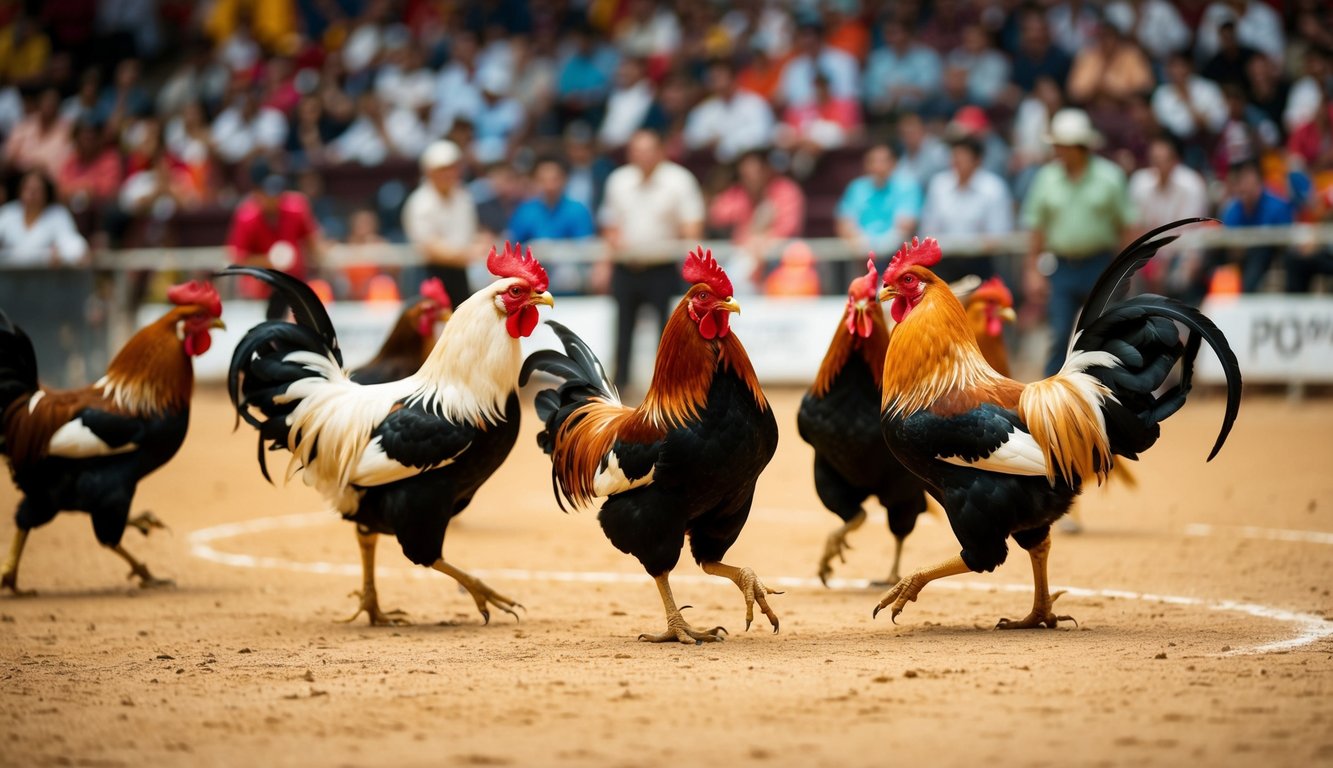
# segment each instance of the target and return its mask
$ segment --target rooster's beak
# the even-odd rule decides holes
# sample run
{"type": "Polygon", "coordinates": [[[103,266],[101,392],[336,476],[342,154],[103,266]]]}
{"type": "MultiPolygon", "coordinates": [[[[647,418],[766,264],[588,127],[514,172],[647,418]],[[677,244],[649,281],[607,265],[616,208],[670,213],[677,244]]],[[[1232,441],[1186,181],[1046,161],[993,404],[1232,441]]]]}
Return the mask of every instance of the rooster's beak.
{"type": "Polygon", "coordinates": [[[226,327],[223,321],[219,318],[215,318],[210,322],[210,327],[216,329],[225,330],[226,327]]]}
{"type": "Polygon", "coordinates": [[[718,307],[725,310],[739,314],[741,310],[739,303],[737,303],[733,297],[729,297],[724,301],[719,303],[718,307]]]}
{"type": "Polygon", "coordinates": [[[534,295],[531,302],[533,305],[540,304],[553,307],[555,303],[552,295],[548,292],[544,292],[540,294],[534,295]]]}
{"type": "Polygon", "coordinates": [[[999,317],[1004,320],[1011,323],[1017,321],[1017,316],[1015,310],[1011,307],[1004,307],[999,310],[999,317]]]}
{"type": "Polygon", "coordinates": [[[892,286],[885,286],[880,292],[877,299],[882,303],[896,297],[897,293],[896,289],[892,286]]]}

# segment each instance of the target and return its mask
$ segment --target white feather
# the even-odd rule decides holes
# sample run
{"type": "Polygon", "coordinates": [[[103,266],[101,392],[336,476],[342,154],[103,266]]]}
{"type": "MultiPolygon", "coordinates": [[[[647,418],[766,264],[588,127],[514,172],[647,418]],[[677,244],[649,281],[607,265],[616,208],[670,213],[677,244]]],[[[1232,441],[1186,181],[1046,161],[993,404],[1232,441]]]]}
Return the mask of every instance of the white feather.
{"type": "Polygon", "coordinates": [[[134,451],[138,446],[131,442],[115,449],[100,438],[84,424],[81,418],[76,418],[61,426],[52,436],[48,444],[48,453],[52,456],[80,459],[114,455],[134,451]]]}
{"type": "Polygon", "coordinates": [[[1046,460],[1040,448],[1031,435],[1013,427],[1007,437],[991,454],[971,461],[958,456],[939,456],[938,459],[950,464],[1006,474],[1029,476],[1046,476],[1047,472],[1046,460]]]}
{"type": "Polygon", "coordinates": [[[46,395],[46,390],[38,390],[31,395],[28,404],[28,412],[33,414],[38,404],[46,395]]]}
{"type": "Polygon", "coordinates": [[[381,437],[373,438],[362,453],[351,476],[351,484],[364,487],[388,484],[452,464],[466,451],[470,444],[454,455],[432,466],[422,468],[407,466],[389,457],[383,448],[381,437]]]}
{"type": "Polygon", "coordinates": [[[596,496],[603,497],[625,492],[633,489],[651,484],[654,480],[655,466],[644,476],[633,480],[629,479],[621,468],[618,456],[614,451],[610,451],[605,458],[603,466],[593,478],[593,491],[596,496]]]}

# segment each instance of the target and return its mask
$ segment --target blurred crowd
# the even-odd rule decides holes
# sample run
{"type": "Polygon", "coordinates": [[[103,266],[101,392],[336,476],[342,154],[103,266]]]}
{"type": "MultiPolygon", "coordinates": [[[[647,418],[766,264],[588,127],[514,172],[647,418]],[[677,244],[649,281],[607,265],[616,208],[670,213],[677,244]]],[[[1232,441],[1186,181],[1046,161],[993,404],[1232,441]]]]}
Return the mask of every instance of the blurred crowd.
{"type": "MultiPolygon", "coordinates": [[[[814,267],[801,238],[837,236],[882,253],[914,234],[1000,236],[1022,228],[1039,234],[1016,282],[1054,315],[1079,302],[1078,273],[1147,228],[1181,216],[1212,215],[1235,227],[1333,220],[1333,9],[1324,0],[902,1],[525,0],[44,0],[0,3],[0,140],[6,202],[0,209],[0,262],[81,263],[92,249],[231,243],[238,257],[304,272],[328,243],[414,242],[454,291],[466,291],[463,273],[478,244],[504,239],[607,237],[608,264],[559,277],[561,290],[602,289],[658,266],[654,254],[631,256],[634,237],[726,237],[749,288],[777,293],[838,292],[814,267]],[[645,195],[623,177],[611,192],[607,180],[619,166],[637,167],[640,187],[652,176],[673,194],[645,195]],[[634,216],[675,217],[670,228],[643,226],[634,216]]],[[[1311,290],[1333,267],[1328,248],[1313,240],[1305,245],[1221,253],[1177,252],[1145,276],[1154,289],[1196,300],[1216,284],[1219,265],[1244,289],[1311,290]]],[[[377,269],[340,275],[336,290],[357,297],[377,269]]],[[[959,271],[994,272],[985,257],[958,264],[959,271]]]]}

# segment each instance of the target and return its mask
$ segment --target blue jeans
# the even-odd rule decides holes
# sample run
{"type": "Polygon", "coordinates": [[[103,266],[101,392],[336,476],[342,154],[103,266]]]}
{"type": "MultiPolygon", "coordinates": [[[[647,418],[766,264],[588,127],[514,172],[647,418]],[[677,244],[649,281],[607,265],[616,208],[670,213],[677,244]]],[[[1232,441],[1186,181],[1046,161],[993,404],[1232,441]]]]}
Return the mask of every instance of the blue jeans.
{"type": "Polygon", "coordinates": [[[1064,363],[1071,334],[1077,315],[1099,277],[1110,263],[1114,254],[1110,251],[1104,251],[1085,258],[1075,259],[1057,257],[1057,269],[1049,278],[1050,292],[1048,307],[1048,321],[1052,334],[1052,343],[1045,370],[1045,376],[1051,376],[1058,372],[1064,363]]]}

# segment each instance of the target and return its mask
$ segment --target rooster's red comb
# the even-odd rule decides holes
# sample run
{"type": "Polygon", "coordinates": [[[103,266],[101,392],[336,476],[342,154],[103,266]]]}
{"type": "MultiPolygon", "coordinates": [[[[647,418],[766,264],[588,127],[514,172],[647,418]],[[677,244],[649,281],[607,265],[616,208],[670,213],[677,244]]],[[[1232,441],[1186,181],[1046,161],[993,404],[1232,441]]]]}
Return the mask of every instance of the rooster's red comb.
{"type": "Polygon", "coordinates": [[[982,283],[972,294],[970,298],[971,301],[993,301],[1004,307],[1013,307],[1013,296],[1010,290],[998,276],[994,276],[982,283]]]}
{"type": "Polygon", "coordinates": [[[878,273],[874,263],[874,257],[872,253],[866,263],[867,271],[865,275],[855,278],[851,283],[848,294],[853,298],[874,300],[878,291],[878,273]]]}
{"type": "Polygon", "coordinates": [[[722,268],[713,257],[711,251],[698,246],[695,251],[690,252],[687,256],[682,272],[684,279],[691,285],[702,283],[707,285],[718,296],[724,298],[731,298],[734,292],[732,283],[722,268]]]}
{"type": "Polygon", "coordinates": [[[195,280],[173,286],[167,291],[167,298],[173,304],[180,306],[196,305],[201,307],[213,317],[220,317],[222,313],[222,305],[218,294],[211,283],[195,280]]]}
{"type": "Polygon", "coordinates": [[[911,266],[917,266],[930,267],[938,264],[942,257],[942,252],[936,239],[930,237],[923,240],[914,237],[910,243],[905,243],[898,251],[890,262],[883,275],[886,284],[896,280],[905,269],[911,266]]]}
{"type": "Polygon", "coordinates": [[[542,266],[533,256],[530,247],[525,252],[520,243],[511,244],[506,241],[503,253],[498,253],[493,246],[487,260],[487,268],[492,274],[502,278],[524,278],[535,292],[543,292],[547,290],[549,283],[548,275],[542,266]]]}
{"type": "Polygon", "coordinates": [[[419,290],[419,294],[423,299],[431,301],[438,306],[444,309],[452,309],[452,302],[441,280],[437,277],[432,277],[422,282],[419,290]]]}

